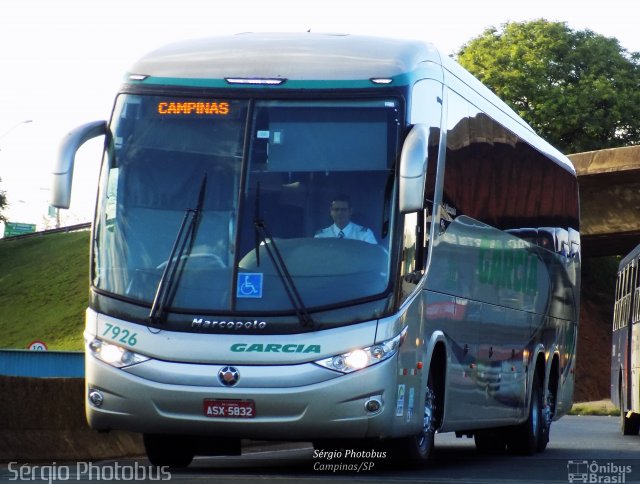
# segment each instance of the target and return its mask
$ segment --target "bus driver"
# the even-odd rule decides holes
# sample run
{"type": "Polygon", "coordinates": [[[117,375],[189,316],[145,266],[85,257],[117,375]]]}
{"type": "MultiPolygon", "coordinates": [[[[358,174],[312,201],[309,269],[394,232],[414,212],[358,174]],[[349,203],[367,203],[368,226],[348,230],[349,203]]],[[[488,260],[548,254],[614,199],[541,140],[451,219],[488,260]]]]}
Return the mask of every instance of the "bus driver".
{"type": "Polygon", "coordinates": [[[330,215],[335,224],[320,230],[315,235],[316,238],[345,238],[358,240],[373,244],[377,243],[372,231],[367,228],[354,223],[350,221],[352,214],[352,206],[349,196],[340,194],[334,197],[330,204],[330,215]]]}

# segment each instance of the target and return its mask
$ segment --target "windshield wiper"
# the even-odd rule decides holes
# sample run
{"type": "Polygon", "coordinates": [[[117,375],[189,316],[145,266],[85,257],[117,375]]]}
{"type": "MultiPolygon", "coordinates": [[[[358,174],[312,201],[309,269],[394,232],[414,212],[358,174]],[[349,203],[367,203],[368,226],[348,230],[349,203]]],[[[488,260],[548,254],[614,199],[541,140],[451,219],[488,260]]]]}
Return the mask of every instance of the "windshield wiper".
{"type": "Polygon", "coordinates": [[[263,244],[267,253],[283,284],[286,293],[293,307],[301,325],[305,327],[313,328],[314,322],[308,310],[305,305],[299,292],[273,237],[271,235],[263,218],[261,217],[259,205],[260,197],[260,185],[258,181],[257,185],[254,210],[254,223],[256,239],[255,249],[257,266],[260,266],[260,245],[263,244]]]}
{"type": "Polygon", "coordinates": [[[183,260],[184,255],[189,253],[195,237],[204,200],[207,176],[206,171],[201,182],[196,208],[187,208],[177,234],[168,259],[166,263],[156,291],[149,315],[149,320],[153,325],[161,322],[166,307],[172,295],[172,290],[177,281],[178,270],[183,260]]]}

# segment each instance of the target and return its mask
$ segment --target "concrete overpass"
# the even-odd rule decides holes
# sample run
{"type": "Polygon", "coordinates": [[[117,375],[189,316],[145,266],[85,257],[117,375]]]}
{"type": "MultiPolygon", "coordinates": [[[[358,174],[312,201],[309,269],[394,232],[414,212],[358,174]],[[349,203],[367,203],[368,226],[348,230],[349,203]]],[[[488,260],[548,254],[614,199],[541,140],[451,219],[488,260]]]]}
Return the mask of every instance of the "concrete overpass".
{"type": "Polygon", "coordinates": [[[640,243],[640,145],[574,154],[568,156],[576,168],[580,190],[581,202],[581,236],[583,256],[624,255],[640,243]]]}

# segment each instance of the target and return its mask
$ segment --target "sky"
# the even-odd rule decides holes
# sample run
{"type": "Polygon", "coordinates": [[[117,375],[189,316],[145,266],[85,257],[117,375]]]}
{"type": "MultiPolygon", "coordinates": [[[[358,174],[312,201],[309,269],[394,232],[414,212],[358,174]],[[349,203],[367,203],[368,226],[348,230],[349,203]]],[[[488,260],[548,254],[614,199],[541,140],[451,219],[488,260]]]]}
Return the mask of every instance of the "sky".
{"type": "MultiPolygon", "coordinates": [[[[175,41],[252,31],[305,31],[350,33],[425,40],[434,43],[446,54],[453,54],[464,44],[492,26],[498,27],[507,22],[539,19],[565,22],[574,30],[588,29],[608,37],[615,37],[626,51],[640,52],[640,30],[637,24],[637,0],[476,0],[232,0],[0,0],[0,186],[5,191],[10,205],[3,213],[13,222],[31,223],[42,229],[54,222],[47,218],[51,176],[60,139],[76,126],[95,120],[108,119],[116,92],[129,66],[149,51],[175,41]]],[[[92,140],[77,154],[71,208],[62,212],[63,225],[91,221],[96,196],[101,140],[92,140]]]]}

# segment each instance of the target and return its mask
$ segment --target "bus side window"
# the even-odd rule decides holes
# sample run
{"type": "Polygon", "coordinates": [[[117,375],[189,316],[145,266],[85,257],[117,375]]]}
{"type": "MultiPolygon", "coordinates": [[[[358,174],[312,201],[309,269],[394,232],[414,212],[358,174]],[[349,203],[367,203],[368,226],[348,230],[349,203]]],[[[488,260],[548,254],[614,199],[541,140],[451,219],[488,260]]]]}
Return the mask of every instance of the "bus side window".
{"type": "Polygon", "coordinates": [[[616,331],[618,328],[618,324],[619,318],[618,319],[619,310],[619,303],[620,281],[620,272],[618,272],[616,280],[615,292],[614,303],[613,326],[613,331],[616,331]]]}

